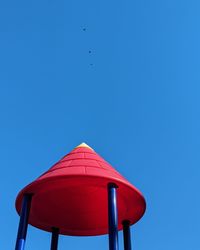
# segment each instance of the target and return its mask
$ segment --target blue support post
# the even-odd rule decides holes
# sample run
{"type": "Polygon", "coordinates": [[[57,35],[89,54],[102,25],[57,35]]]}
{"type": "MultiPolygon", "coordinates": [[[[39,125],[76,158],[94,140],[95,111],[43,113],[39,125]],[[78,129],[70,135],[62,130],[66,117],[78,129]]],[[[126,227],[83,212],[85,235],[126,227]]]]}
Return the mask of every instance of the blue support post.
{"type": "Polygon", "coordinates": [[[131,250],[131,237],[130,226],[130,222],[128,220],[124,220],[122,224],[123,224],[123,230],[124,246],[124,250],[131,250]]]}
{"type": "Polygon", "coordinates": [[[52,229],[51,247],[51,250],[57,250],[58,248],[58,243],[59,233],[59,229],[54,227],[52,229]]]}
{"type": "Polygon", "coordinates": [[[23,198],[22,204],[21,208],[20,219],[18,230],[16,245],[15,250],[24,250],[26,237],[28,224],[28,220],[31,206],[32,194],[25,194],[23,198]]]}
{"type": "Polygon", "coordinates": [[[108,186],[108,215],[109,233],[109,250],[118,250],[118,222],[117,203],[117,185],[110,183],[108,186]]]}

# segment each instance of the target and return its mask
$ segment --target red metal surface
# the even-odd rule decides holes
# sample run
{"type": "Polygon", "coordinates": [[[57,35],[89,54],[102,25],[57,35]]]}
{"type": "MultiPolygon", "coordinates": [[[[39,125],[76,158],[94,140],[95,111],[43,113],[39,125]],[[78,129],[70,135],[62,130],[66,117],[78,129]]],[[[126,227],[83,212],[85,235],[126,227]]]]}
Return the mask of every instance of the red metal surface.
{"type": "Polygon", "coordinates": [[[19,214],[24,193],[33,193],[32,203],[29,221],[30,224],[45,231],[51,231],[52,227],[59,228],[61,234],[68,235],[84,236],[95,235],[99,235],[108,233],[107,184],[111,182],[118,185],[117,193],[118,213],[118,229],[122,230],[122,220],[128,220],[133,224],[137,222],[143,215],[145,211],[145,201],[141,193],[100,156],[90,148],[85,146],[81,146],[73,150],[41,176],[22,190],[18,195],[16,201],[16,209],[19,214]]]}

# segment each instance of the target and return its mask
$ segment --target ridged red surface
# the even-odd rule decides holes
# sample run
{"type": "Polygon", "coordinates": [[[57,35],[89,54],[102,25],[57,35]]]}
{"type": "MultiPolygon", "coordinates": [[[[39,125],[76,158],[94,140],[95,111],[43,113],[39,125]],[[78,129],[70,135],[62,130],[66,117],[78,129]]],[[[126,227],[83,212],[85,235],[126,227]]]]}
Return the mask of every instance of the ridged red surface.
{"type": "Polygon", "coordinates": [[[145,211],[145,201],[141,193],[121,175],[108,163],[94,151],[90,148],[84,146],[76,148],[69,153],[42,175],[33,182],[24,188],[18,195],[16,201],[16,210],[20,214],[22,200],[24,193],[32,193],[33,197],[29,221],[30,224],[45,231],[51,231],[52,227],[56,227],[60,229],[60,233],[66,235],[75,235],[80,236],[99,235],[108,233],[107,185],[112,182],[118,185],[117,193],[118,215],[118,229],[122,230],[122,220],[128,220],[133,224],[137,222],[143,215],[145,211]]]}

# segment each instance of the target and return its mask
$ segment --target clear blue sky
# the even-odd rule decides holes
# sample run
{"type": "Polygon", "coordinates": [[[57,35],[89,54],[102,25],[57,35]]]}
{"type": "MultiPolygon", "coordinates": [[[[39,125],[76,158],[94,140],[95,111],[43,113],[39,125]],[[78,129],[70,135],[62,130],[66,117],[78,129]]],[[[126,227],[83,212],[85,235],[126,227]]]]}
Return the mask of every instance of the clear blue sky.
{"type": "MultiPolygon", "coordinates": [[[[1,155],[0,208],[1,214],[0,241],[1,249],[10,250],[14,248],[19,219],[14,206],[16,196],[19,190],[46,170],[61,157],[83,141],[91,146],[131,182],[143,192],[147,201],[147,212],[141,221],[132,228],[133,249],[140,250],[200,250],[200,201],[199,197],[200,163],[200,17],[200,3],[196,0],[170,0],[166,1],[154,0],[103,0],[99,1],[91,0],[49,0],[21,1],[8,0],[0,2],[0,139],[1,155]]],[[[107,236],[92,238],[61,237],[59,249],[88,250],[98,250],[107,249],[107,236]]],[[[26,245],[26,250],[40,250],[49,249],[50,235],[33,227],[29,227],[26,245]]]]}

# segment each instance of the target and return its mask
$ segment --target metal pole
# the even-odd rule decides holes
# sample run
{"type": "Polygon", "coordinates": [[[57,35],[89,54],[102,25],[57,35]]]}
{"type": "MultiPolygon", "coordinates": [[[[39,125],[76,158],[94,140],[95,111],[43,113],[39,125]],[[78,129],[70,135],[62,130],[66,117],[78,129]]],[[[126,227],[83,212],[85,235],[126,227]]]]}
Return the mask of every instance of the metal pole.
{"type": "Polygon", "coordinates": [[[51,247],[51,250],[57,250],[58,248],[58,243],[59,233],[59,229],[54,227],[52,229],[51,247]]]}
{"type": "Polygon", "coordinates": [[[28,223],[29,215],[31,206],[32,194],[25,194],[23,198],[20,215],[20,220],[19,224],[17,237],[15,250],[24,250],[26,238],[28,223]]]}
{"type": "Polygon", "coordinates": [[[108,215],[109,233],[109,250],[118,250],[118,223],[117,204],[117,193],[116,191],[117,187],[118,186],[112,183],[108,185],[108,215]]]}
{"type": "Polygon", "coordinates": [[[124,246],[124,250],[131,250],[131,238],[130,225],[130,221],[126,220],[122,222],[123,226],[123,230],[124,246]]]}

